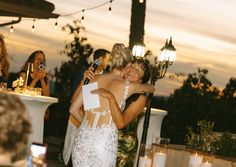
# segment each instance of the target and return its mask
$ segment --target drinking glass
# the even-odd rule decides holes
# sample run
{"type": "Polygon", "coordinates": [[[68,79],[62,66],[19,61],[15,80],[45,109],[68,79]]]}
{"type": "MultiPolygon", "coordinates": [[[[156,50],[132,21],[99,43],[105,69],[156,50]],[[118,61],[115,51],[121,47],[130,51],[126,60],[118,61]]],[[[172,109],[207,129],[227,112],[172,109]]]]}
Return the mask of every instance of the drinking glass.
{"type": "Polygon", "coordinates": [[[5,91],[7,88],[7,83],[5,82],[0,82],[0,90],[5,91]]]}

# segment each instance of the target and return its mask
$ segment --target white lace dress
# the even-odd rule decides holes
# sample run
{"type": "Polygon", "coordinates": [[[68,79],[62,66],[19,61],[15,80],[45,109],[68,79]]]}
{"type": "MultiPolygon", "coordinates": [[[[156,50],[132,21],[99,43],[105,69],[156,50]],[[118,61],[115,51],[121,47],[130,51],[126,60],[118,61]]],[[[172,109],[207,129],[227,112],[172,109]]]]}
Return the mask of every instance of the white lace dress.
{"type": "MultiPolygon", "coordinates": [[[[118,142],[117,135],[118,131],[116,126],[111,117],[109,117],[109,121],[107,123],[101,124],[98,123],[101,118],[101,120],[105,117],[111,112],[109,111],[97,112],[90,110],[85,112],[85,117],[78,131],[74,141],[74,146],[72,152],[72,157],[73,167],[115,167],[116,163],[118,142]],[[88,114],[94,114],[94,121],[91,126],[86,118],[88,114]]],[[[123,99],[119,105],[122,111],[123,111],[125,105],[125,101],[127,97],[128,91],[129,82],[127,80],[126,83],[123,99]]]]}

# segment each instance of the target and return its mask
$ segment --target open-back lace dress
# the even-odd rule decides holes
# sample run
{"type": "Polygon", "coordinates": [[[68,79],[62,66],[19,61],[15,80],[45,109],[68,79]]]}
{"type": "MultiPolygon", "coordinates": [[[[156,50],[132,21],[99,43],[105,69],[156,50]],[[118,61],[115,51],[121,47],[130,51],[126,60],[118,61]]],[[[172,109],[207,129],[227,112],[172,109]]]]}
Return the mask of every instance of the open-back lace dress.
{"type": "MultiPolygon", "coordinates": [[[[73,167],[115,167],[116,163],[118,142],[117,135],[118,131],[116,126],[112,119],[110,111],[97,112],[93,110],[85,110],[85,116],[75,138],[74,143],[72,154],[73,167]],[[88,116],[94,118],[93,121],[87,119],[88,116]]],[[[125,86],[123,98],[119,105],[122,111],[123,111],[128,92],[129,83],[130,82],[126,81],[125,86]]]]}

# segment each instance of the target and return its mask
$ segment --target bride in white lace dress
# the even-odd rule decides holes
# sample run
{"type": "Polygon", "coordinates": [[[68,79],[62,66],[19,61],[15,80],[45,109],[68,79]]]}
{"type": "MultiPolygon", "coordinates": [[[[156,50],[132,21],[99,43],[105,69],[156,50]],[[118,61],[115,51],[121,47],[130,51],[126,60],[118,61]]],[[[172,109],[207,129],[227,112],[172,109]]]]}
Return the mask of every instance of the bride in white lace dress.
{"type": "MultiPolygon", "coordinates": [[[[118,143],[117,136],[117,122],[114,122],[114,118],[118,115],[111,107],[118,104],[121,111],[123,110],[125,105],[124,103],[127,97],[134,93],[137,93],[145,91],[150,93],[154,91],[153,85],[146,84],[142,84],[130,82],[124,80],[122,70],[132,58],[131,51],[127,48],[125,48],[123,44],[115,44],[111,52],[111,65],[113,70],[110,73],[96,76],[91,82],[98,82],[98,87],[100,91],[105,90],[111,94],[115,100],[115,103],[105,97],[100,96],[100,108],[85,111],[85,115],[82,123],[78,130],[74,141],[74,145],[72,153],[72,161],[74,167],[115,167],[117,154],[117,147],[118,143]]],[[[81,91],[76,99],[72,104],[71,103],[70,112],[73,116],[78,117],[78,111],[83,104],[81,91]]]]}

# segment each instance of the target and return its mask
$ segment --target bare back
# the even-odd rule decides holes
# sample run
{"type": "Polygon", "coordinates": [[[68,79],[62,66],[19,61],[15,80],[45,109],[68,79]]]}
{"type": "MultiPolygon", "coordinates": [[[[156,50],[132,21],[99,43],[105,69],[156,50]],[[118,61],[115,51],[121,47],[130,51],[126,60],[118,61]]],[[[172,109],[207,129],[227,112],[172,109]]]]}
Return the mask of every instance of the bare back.
{"type": "MultiPolygon", "coordinates": [[[[121,110],[124,110],[123,105],[128,97],[133,93],[137,93],[148,90],[152,88],[152,86],[146,86],[150,84],[141,84],[134,82],[129,82],[123,79],[118,75],[111,72],[112,73],[95,76],[95,79],[91,82],[97,82],[98,84],[98,88],[104,88],[109,91],[113,94],[121,110]]],[[[88,122],[88,124],[92,126],[99,127],[103,125],[107,125],[110,126],[112,121],[112,118],[109,106],[109,100],[101,96],[99,96],[100,102],[100,108],[98,108],[86,111],[85,118],[88,122]]]]}
{"type": "MultiPolygon", "coordinates": [[[[116,75],[111,73],[107,74],[105,74],[96,76],[93,82],[97,82],[98,84],[98,88],[104,88],[111,92],[114,96],[116,100],[121,108],[122,104],[126,99],[129,93],[129,88],[128,90],[129,85],[127,81],[116,75]]],[[[99,127],[103,125],[106,125],[110,126],[112,121],[111,115],[109,107],[109,101],[105,98],[101,96],[99,96],[100,102],[100,107],[98,108],[86,111],[85,117],[92,128],[93,126],[98,127],[99,127]]]]}

